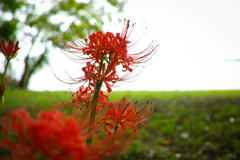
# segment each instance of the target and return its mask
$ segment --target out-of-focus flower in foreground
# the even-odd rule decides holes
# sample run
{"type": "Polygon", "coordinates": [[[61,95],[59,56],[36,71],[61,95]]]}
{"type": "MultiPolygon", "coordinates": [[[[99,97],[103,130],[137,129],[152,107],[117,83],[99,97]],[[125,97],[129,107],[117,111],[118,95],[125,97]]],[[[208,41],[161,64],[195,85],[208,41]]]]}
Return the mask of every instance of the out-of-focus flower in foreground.
{"type": "Polygon", "coordinates": [[[30,114],[24,109],[20,108],[11,112],[3,117],[1,122],[2,128],[2,135],[0,138],[0,147],[1,151],[7,150],[11,152],[11,157],[7,157],[13,160],[41,160],[45,159],[58,160],[94,160],[107,159],[111,153],[111,155],[115,156],[127,146],[132,139],[129,133],[124,133],[116,137],[115,135],[111,135],[100,138],[98,137],[104,133],[105,133],[102,129],[98,130],[93,130],[93,138],[97,138],[96,139],[91,146],[86,145],[85,142],[88,136],[87,130],[83,130],[83,126],[79,125],[76,121],[75,117],[67,116],[57,110],[45,111],[41,111],[36,119],[31,118],[30,114]],[[113,138],[117,143],[113,144],[112,142],[113,138]],[[111,151],[113,149],[114,147],[114,151],[111,151]]]}
{"type": "Polygon", "coordinates": [[[0,41],[0,52],[2,52],[6,58],[8,60],[16,57],[18,53],[18,51],[20,48],[18,46],[19,42],[17,41],[15,45],[14,43],[11,39],[10,41],[7,46],[4,38],[4,40],[2,41],[0,41]]]}
{"type": "Polygon", "coordinates": [[[22,109],[19,109],[12,112],[4,118],[2,123],[3,127],[2,133],[5,138],[0,141],[0,148],[10,149],[12,158],[14,160],[19,160],[32,159],[36,160],[41,159],[48,158],[56,160],[74,160],[85,159],[87,153],[87,149],[85,145],[82,137],[80,137],[81,130],[79,126],[72,117],[68,117],[56,110],[46,111],[41,111],[37,119],[31,119],[31,118],[28,112],[22,109]],[[14,137],[15,141],[11,138],[14,137]]]}

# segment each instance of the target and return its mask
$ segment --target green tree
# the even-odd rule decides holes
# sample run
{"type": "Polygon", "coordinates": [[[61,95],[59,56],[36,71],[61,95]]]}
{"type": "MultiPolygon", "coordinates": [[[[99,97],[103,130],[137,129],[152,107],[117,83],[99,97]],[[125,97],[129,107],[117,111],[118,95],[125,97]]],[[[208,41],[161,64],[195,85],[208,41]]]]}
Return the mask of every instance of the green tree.
{"type": "Polygon", "coordinates": [[[70,23],[74,30],[83,38],[88,29],[91,31],[95,29],[98,31],[103,24],[105,18],[111,21],[111,14],[115,11],[121,13],[126,0],[121,1],[115,0],[90,0],[87,2],[80,0],[7,0],[0,0],[0,40],[4,39],[7,41],[11,40],[20,41],[20,44],[25,44],[30,45],[30,48],[24,59],[25,67],[21,78],[18,83],[17,87],[24,89],[27,89],[30,78],[33,74],[45,64],[49,63],[47,58],[50,51],[54,46],[50,39],[52,35],[52,31],[64,32],[62,28],[70,23]],[[43,51],[39,56],[33,56],[31,52],[38,42],[42,44],[43,51]],[[60,17],[66,17],[64,18],[59,18],[60,17]],[[96,22],[97,25],[93,24],[96,22]]]}

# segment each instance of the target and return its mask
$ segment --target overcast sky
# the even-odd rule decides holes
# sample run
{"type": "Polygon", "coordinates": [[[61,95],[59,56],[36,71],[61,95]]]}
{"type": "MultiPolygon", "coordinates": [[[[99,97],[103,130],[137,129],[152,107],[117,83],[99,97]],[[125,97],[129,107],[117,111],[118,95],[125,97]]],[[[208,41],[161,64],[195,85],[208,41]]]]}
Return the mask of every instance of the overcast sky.
{"type": "MultiPolygon", "coordinates": [[[[136,31],[147,26],[147,33],[139,47],[147,46],[152,40],[157,40],[160,45],[155,58],[150,64],[145,67],[141,75],[136,81],[124,83],[119,87],[113,90],[202,90],[225,89],[240,89],[240,60],[240,31],[240,0],[203,0],[199,1],[191,0],[137,0],[139,1],[129,0],[124,9],[124,13],[119,16],[123,19],[126,18],[131,20],[131,22],[137,22],[136,31]]],[[[69,88],[76,88],[77,86],[66,85],[58,81],[52,74],[51,67],[58,73],[63,72],[66,70],[72,72],[78,72],[80,68],[78,64],[72,64],[59,50],[55,53],[50,55],[51,66],[47,67],[42,71],[32,77],[29,88],[33,90],[66,90],[69,88]]],[[[109,27],[110,32],[113,28],[109,27]]]]}

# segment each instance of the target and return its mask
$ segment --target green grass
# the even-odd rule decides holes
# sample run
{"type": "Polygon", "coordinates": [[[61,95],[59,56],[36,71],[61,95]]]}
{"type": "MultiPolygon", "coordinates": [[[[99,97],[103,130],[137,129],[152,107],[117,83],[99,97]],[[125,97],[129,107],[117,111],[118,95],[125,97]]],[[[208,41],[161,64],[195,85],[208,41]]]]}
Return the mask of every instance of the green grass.
{"type": "MultiPolygon", "coordinates": [[[[127,148],[125,152],[114,159],[119,160],[129,160],[127,159],[138,160],[158,159],[167,160],[216,160],[229,160],[240,159],[240,91],[236,90],[230,91],[181,91],[157,92],[139,91],[131,92],[132,95],[130,101],[134,103],[134,102],[138,101],[138,106],[144,106],[148,100],[153,101],[153,104],[157,104],[157,112],[148,120],[145,123],[147,127],[146,129],[139,123],[136,140],[127,148]]],[[[25,106],[25,108],[31,110],[32,107],[37,112],[41,109],[49,109],[52,107],[44,101],[42,97],[53,97],[57,95],[66,101],[70,101],[69,93],[61,92],[54,93],[50,92],[32,92],[17,90],[9,90],[5,92],[5,106],[0,105],[0,114],[2,115],[15,108],[25,106]]],[[[111,100],[119,99],[127,93],[125,92],[119,92],[112,95],[111,100]]]]}

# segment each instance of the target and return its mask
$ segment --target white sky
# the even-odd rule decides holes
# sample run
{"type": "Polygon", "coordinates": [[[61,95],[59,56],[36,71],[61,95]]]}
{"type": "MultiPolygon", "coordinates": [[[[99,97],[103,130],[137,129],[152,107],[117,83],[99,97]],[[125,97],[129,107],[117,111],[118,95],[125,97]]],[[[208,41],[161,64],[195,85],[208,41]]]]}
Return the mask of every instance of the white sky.
{"type": "MultiPolygon", "coordinates": [[[[143,41],[139,47],[146,46],[153,40],[157,40],[160,45],[158,49],[157,54],[154,61],[145,68],[141,75],[136,81],[124,83],[119,87],[113,90],[201,90],[224,89],[240,89],[240,61],[233,61],[240,58],[240,0],[203,0],[199,1],[191,0],[129,0],[124,9],[124,13],[121,16],[122,19],[126,18],[140,25],[143,21],[147,27],[147,37],[143,41]]],[[[51,67],[59,74],[64,73],[65,70],[76,74],[80,68],[79,64],[72,64],[58,49],[50,55],[51,66],[47,67],[32,77],[29,87],[32,90],[66,90],[69,88],[76,88],[77,86],[66,85],[58,81],[52,74],[51,67]]],[[[143,27],[141,24],[139,28],[143,27]]]]}

